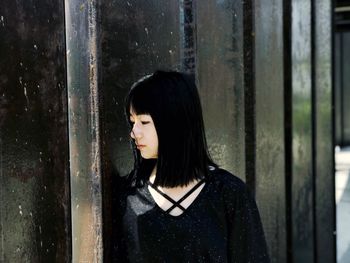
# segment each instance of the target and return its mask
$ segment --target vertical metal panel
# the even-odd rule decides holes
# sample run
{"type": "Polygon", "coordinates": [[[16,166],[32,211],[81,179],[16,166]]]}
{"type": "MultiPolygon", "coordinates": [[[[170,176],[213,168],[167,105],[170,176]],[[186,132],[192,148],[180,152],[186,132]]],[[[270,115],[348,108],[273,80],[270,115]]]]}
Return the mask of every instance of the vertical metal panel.
{"type": "Polygon", "coordinates": [[[284,52],[283,39],[283,24],[282,20],[283,10],[282,2],[277,0],[269,0],[265,1],[255,1],[255,62],[256,114],[256,180],[256,198],[260,210],[272,262],[287,262],[286,253],[286,232],[285,179],[284,175],[285,171],[284,124],[284,73],[283,66],[284,60],[283,56],[284,52]]]}
{"type": "Polygon", "coordinates": [[[67,103],[65,83],[64,50],[64,13],[62,1],[27,1],[2,1],[0,9],[0,165],[0,262],[70,262],[70,224],[68,150],[66,109],[67,103]]]}
{"type": "Polygon", "coordinates": [[[113,245],[113,238],[118,238],[111,220],[115,208],[109,199],[113,194],[115,181],[108,171],[114,168],[113,176],[126,175],[133,167],[133,161],[132,152],[129,141],[129,133],[124,114],[124,99],[132,84],[142,76],[152,73],[157,69],[181,69],[181,52],[185,52],[181,45],[184,31],[179,27],[185,22],[180,20],[180,6],[179,1],[151,1],[133,0],[125,1],[121,0],[115,1],[101,1],[102,7],[102,55],[102,82],[101,89],[103,101],[104,136],[104,144],[106,148],[105,159],[110,159],[105,168],[104,198],[105,208],[112,207],[111,211],[104,210],[105,252],[105,258],[107,262],[111,261],[111,245],[113,245]]]}
{"type": "Polygon", "coordinates": [[[343,62],[342,49],[343,45],[342,44],[342,32],[336,32],[335,34],[334,61],[335,61],[334,66],[334,73],[335,79],[334,86],[335,106],[334,104],[335,110],[335,141],[337,145],[342,144],[343,139],[342,124],[342,89],[341,91],[342,83],[342,60],[343,62]]]}
{"type": "Polygon", "coordinates": [[[334,166],[334,152],[332,122],[332,73],[331,69],[332,57],[332,2],[328,0],[315,1],[313,6],[315,15],[314,22],[314,81],[314,104],[315,136],[314,140],[315,146],[315,189],[315,226],[316,235],[315,246],[317,247],[316,262],[323,263],[335,262],[336,258],[335,254],[336,250],[335,243],[335,189],[334,166]]]}
{"type": "Polygon", "coordinates": [[[241,1],[225,0],[223,1],[196,1],[197,8],[196,12],[197,22],[197,65],[199,90],[202,101],[204,118],[210,151],[214,159],[217,163],[245,180],[245,151],[244,100],[243,67],[243,5],[241,1]]]}
{"type": "Polygon", "coordinates": [[[124,115],[124,99],[133,82],[145,75],[153,72],[157,69],[180,69],[180,55],[179,48],[180,44],[179,15],[179,5],[177,1],[169,1],[165,2],[153,1],[148,1],[147,5],[142,1],[133,0],[135,1],[104,1],[102,10],[103,14],[102,27],[103,25],[102,42],[102,89],[104,100],[108,149],[116,166],[121,174],[124,175],[129,172],[132,167],[132,160],[131,149],[129,143],[129,136],[124,115]]]}
{"type": "Polygon", "coordinates": [[[343,43],[342,44],[343,47],[342,52],[343,61],[342,62],[342,80],[341,84],[342,94],[342,127],[343,137],[342,144],[346,145],[350,145],[350,109],[349,105],[350,97],[350,48],[349,50],[350,42],[350,32],[344,32],[342,39],[343,43]]]}
{"type": "Polygon", "coordinates": [[[350,44],[350,32],[339,31],[335,35],[335,101],[335,121],[336,143],[343,146],[346,145],[350,145],[350,112],[348,102],[350,99],[350,76],[349,78],[350,70],[350,52],[348,48],[347,48],[350,44]]]}
{"type": "Polygon", "coordinates": [[[255,178],[256,156],[255,151],[256,145],[255,122],[255,98],[255,80],[254,82],[255,74],[254,64],[255,54],[254,49],[255,43],[254,20],[254,1],[252,0],[242,2],[243,6],[243,54],[244,76],[244,97],[245,139],[244,143],[245,145],[245,170],[246,182],[250,187],[254,194],[256,185],[255,178]]]}
{"type": "Polygon", "coordinates": [[[306,262],[314,262],[314,242],[313,238],[314,234],[313,213],[314,204],[313,199],[312,147],[312,131],[311,100],[311,6],[310,1],[300,0],[292,0],[291,49],[292,77],[292,166],[292,232],[292,238],[293,262],[299,263],[306,262]]]}
{"type": "Polygon", "coordinates": [[[71,183],[72,227],[73,250],[72,255],[73,262],[103,262],[102,247],[102,215],[101,184],[101,165],[100,156],[101,152],[100,137],[98,79],[98,42],[99,32],[97,27],[98,7],[95,1],[65,1],[66,26],[67,68],[68,100],[69,134],[70,158],[71,183]]]}

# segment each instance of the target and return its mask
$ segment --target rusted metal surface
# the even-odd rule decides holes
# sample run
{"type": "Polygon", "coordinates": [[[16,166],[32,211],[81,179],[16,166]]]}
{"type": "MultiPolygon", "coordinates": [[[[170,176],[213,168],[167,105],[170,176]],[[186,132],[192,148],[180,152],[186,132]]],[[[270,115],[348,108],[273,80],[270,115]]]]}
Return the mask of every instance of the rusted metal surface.
{"type": "Polygon", "coordinates": [[[281,175],[285,173],[285,161],[284,110],[275,110],[285,108],[284,99],[284,71],[283,67],[284,61],[283,6],[282,2],[277,0],[262,1],[255,1],[254,12],[254,34],[255,40],[254,51],[255,57],[254,62],[255,76],[254,80],[255,84],[255,115],[256,147],[254,151],[256,163],[255,174],[255,188],[256,198],[260,211],[268,244],[272,262],[287,262],[287,248],[286,213],[286,187],[285,177],[281,175]]]}
{"type": "Polygon", "coordinates": [[[291,91],[292,95],[291,99],[292,129],[291,148],[292,154],[290,162],[291,162],[291,204],[292,212],[291,216],[292,220],[292,244],[293,262],[297,263],[308,262],[314,262],[314,210],[314,203],[313,168],[312,164],[313,160],[312,141],[312,102],[311,98],[312,78],[311,62],[312,57],[311,12],[311,1],[293,0],[291,4],[291,91]]]}
{"type": "Polygon", "coordinates": [[[315,220],[316,224],[315,231],[316,235],[315,246],[317,247],[316,258],[316,262],[321,263],[336,262],[335,211],[335,186],[334,153],[332,102],[332,47],[332,1],[328,0],[322,0],[314,2],[314,50],[314,93],[313,97],[314,105],[314,115],[313,117],[315,122],[314,131],[315,175],[315,220]]]}
{"type": "Polygon", "coordinates": [[[197,24],[197,69],[198,87],[202,102],[204,118],[209,149],[214,159],[217,163],[245,180],[245,136],[244,113],[243,44],[243,4],[239,1],[231,1],[197,1],[195,13],[197,24]]]}
{"type": "Polygon", "coordinates": [[[62,1],[30,1],[3,1],[0,10],[0,168],[0,262],[69,262],[71,258],[69,182],[67,123],[67,102],[65,82],[64,39],[64,10],[62,1]]]}
{"type": "Polygon", "coordinates": [[[103,262],[102,207],[101,162],[101,144],[98,81],[99,44],[99,30],[97,23],[99,7],[96,1],[65,1],[66,28],[67,69],[68,103],[69,133],[71,185],[72,229],[72,262],[103,262]]]}

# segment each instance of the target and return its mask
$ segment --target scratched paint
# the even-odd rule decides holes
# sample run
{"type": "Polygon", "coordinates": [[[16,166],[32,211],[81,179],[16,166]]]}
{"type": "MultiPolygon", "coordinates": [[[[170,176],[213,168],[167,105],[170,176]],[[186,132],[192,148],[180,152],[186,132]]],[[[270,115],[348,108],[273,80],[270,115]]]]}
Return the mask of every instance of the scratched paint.
{"type": "Polygon", "coordinates": [[[61,1],[18,1],[14,2],[5,0],[2,4],[0,19],[1,38],[0,43],[0,180],[0,262],[70,262],[70,220],[68,182],[69,177],[68,168],[68,156],[65,77],[64,60],[64,35],[63,6],[61,1]],[[47,23],[47,19],[51,19],[51,23],[47,23]]]}
{"type": "Polygon", "coordinates": [[[72,222],[72,262],[103,262],[102,204],[101,167],[101,149],[99,113],[100,104],[98,88],[99,46],[99,39],[97,23],[97,1],[65,1],[67,46],[67,69],[69,130],[70,158],[71,188],[72,222]]]}

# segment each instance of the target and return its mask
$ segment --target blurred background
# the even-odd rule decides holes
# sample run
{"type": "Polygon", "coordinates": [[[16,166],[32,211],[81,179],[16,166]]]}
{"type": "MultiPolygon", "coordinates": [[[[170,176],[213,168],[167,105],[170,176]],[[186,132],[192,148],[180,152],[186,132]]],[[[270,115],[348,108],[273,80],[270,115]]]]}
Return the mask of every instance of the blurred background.
{"type": "Polygon", "coordinates": [[[350,172],[350,114],[349,106],[350,92],[349,76],[350,70],[350,52],[348,47],[350,46],[350,1],[336,1],[334,17],[334,66],[334,104],[335,136],[336,189],[336,205],[337,211],[336,215],[337,241],[337,262],[344,263],[350,261],[350,207],[350,182],[349,178],[350,172]]]}

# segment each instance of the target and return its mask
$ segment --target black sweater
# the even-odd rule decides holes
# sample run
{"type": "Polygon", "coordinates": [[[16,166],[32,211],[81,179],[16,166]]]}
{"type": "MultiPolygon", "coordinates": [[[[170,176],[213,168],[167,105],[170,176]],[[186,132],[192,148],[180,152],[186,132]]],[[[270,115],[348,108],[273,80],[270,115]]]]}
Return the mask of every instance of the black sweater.
{"type": "Polygon", "coordinates": [[[257,207],[255,202],[245,184],[237,177],[222,169],[216,169],[211,172],[211,177],[206,182],[203,188],[190,206],[180,216],[173,216],[167,213],[158,206],[151,195],[146,184],[142,187],[130,187],[125,179],[120,178],[117,202],[117,211],[114,215],[114,219],[113,262],[214,262],[259,263],[270,262],[268,255],[263,231],[257,207]]]}

